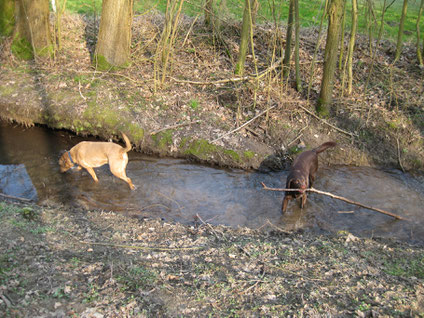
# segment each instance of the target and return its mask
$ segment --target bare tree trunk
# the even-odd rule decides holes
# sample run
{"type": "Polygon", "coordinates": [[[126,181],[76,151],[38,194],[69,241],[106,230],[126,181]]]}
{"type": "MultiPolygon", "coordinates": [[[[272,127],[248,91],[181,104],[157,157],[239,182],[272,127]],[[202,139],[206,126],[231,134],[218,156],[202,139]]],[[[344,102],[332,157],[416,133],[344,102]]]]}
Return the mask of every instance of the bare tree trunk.
{"type": "Polygon", "coordinates": [[[345,50],[344,41],[345,32],[346,16],[346,6],[345,6],[343,11],[342,20],[341,38],[340,42],[340,46],[339,63],[339,70],[342,70],[343,59],[344,55],[344,48],[345,50]]]}
{"type": "Polygon", "coordinates": [[[15,4],[14,0],[0,0],[0,35],[8,36],[12,34],[15,22],[15,16],[14,18],[15,10],[15,4]]]}
{"type": "Polygon", "coordinates": [[[48,0],[17,0],[15,8],[16,12],[15,16],[16,18],[15,32],[12,47],[12,51],[21,58],[28,59],[35,57],[49,57],[52,55],[53,49],[49,24],[49,4],[48,0]]]}
{"type": "Polygon", "coordinates": [[[352,95],[352,86],[353,76],[352,67],[353,57],[355,42],[357,27],[357,20],[358,16],[357,9],[357,0],[352,0],[352,26],[350,40],[348,50],[348,60],[347,64],[348,68],[348,95],[352,95]]]}
{"type": "Polygon", "coordinates": [[[373,1],[371,0],[367,0],[366,3],[366,9],[367,11],[366,15],[367,27],[368,35],[368,39],[370,54],[372,57],[373,53],[373,31],[374,25],[373,27],[374,22],[373,19],[375,16],[374,12],[373,1]]]}
{"type": "Polygon", "coordinates": [[[285,52],[283,62],[283,79],[287,77],[289,75],[290,67],[291,45],[293,29],[294,14],[295,0],[290,0],[288,19],[288,23],[287,30],[286,39],[285,52]]]}
{"type": "Polygon", "coordinates": [[[251,16],[251,1],[253,2],[254,0],[245,0],[245,7],[243,17],[241,36],[240,43],[240,47],[238,60],[235,69],[235,74],[241,76],[244,74],[245,62],[248,50],[248,46],[250,41],[250,32],[252,28],[251,21],[252,21],[251,16]]]}
{"type": "MultiPolygon", "coordinates": [[[[424,6],[424,0],[421,0],[420,8],[419,11],[417,19],[416,27],[417,33],[417,40],[416,44],[417,48],[417,59],[420,66],[422,67],[424,66],[423,62],[423,58],[420,45],[420,20],[423,12],[424,6]]],[[[423,51],[424,49],[424,39],[423,41],[423,51]]]]}
{"type": "Polygon", "coordinates": [[[214,27],[213,26],[213,7],[214,1],[212,0],[206,0],[205,5],[204,16],[205,21],[205,25],[210,28],[214,27]]]}
{"type": "Polygon", "coordinates": [[[337,58],[341,27],[341,21],[344,5],[344,0],[331,0],[329,6],[329,21],[326,45],[324,56],[324,69],[320,94],[316,108],[317,113],[321,116],[325,117],[329,115],[329,108],[332,102],[333,82],[337,64],[337,58]]]}
{"type": "Polygon", "coordinates": [[[325,1],[323,13],[321,17],[320,22],[316,44],[313,57],[310,68],[309,75],[309,80],[307,96],[307,100],[309,101],[310,91],[311,89],[314,76],[315,64],[318,50],[320,46],[322,32],[322,28],[323,22],[327,13],[328,1],[329,0],[323,0],[325,1]]]}
{"type": "Polygon", "coordinates": [[[54,20],[54,24],[53,28],[54,36],[53,35],[55,46],[55,51],[57,51],[61,49],[61,41],[62,35],[61,37],[62,23],[62,17],[64,13],[66,8],[66,4],[67,0],[59,1],[53,0],[52,3],[52,7],[54,3],[54,5],[53,9],[55,18],[54,20]]]}
{"type": "Polygon", "coordinates": [[[260,4],[258,0],[253,0],[251,3],[251,9],[252,25],[255,26],[256,24],[256,20],[258,9],[259,11],[260,4]]]}
{"type": "Polygon", "coordinates": [[[106,70],[115,67],[125,67],[129,63],[131,38],[131,28],[133,16],[133,0],[103,0],[102,9],[98,38],[95,55],[95,59],[96,67],[102,70],[106,70]]]}
{"type": "Polygon", "coordinates": [[[399,58],[402,50],[402,38],[404,30],[404,24],[406,16],[408,0],[404,0],[403,5],[400,23],[398,33],[396,48],[395,56],[395,60],[396,62],[399,58]]]}
{"type": "Polygon", "coordinates": [[[154,67],[155,88],[155,92],[165,81],[169,64],[171,59],[178,27],[179,22],[179,18],[181,14],[184,0],[167,0],[167,6],[165,16],[165,20],[164,27],[162,32],[161,37],[156,49],[154,67]]]}
{"type": "Polygon", "coordinates": [[[299,33],[300,29],[299,10],[299,0],[294,0],[295,24],[295,70],[296,84],[296,88],[298,92],[301,92],[302,90],[300,75],[299,54],[299,33]]]}

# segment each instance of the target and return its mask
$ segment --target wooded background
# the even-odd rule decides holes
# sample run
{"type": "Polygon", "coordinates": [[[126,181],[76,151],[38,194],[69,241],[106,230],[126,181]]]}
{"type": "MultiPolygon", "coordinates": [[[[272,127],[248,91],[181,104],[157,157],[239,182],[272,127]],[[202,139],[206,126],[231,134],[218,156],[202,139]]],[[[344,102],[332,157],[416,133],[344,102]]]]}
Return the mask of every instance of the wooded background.
{"type": "MultiPolygon", "coordinates": [[[[338,62],[342,70],[344,94],[352,94],[352,65],[359,20],[362,32],[366,32],[369,38],[369,54],[374,59],[384,32],[385,25],[393,25],[393,20],[386,23],[387,11],[392,10],[399,11],[399,21],[394,24],[397,29],[396,48],[393,59],[395,64],[401,56],[405,33],[415,35],[417,67],[423,67],[424,38],[422,41],[420,31],[424,28],[421,19],[424,5],[424,1],[413,1],[408,20],[408,0],[376,1],[369,0],[359,1],[332,0],[312,1],[289,0],[284,2],[247,0],[242,4],[215,0],[198,1],[170,0],[153,3],[148,1],[138,2],[131,0],[101,0],[100,24],[94,59],[96,69],[109,70],[115,67],[126,67],[131,57],[131,29],[135,6],[140,14],[149,10],[158,8],[164,10],[164,25],[154,58],[155,86],[158,90],[166,79],[180,19],[182,14],[191,14],[195,20],[202,19],[217,41],[226,42],[221,36],[221,29],[226,19],[241,17],[241,25],[239,51],[234,68],[234,74],[239,77],[245,76],[245,63],[247,54],[251,54],[255,62],[255,23],[269,23],[275,27],[275,39],[282,37],[280,26],[287,25],[285,41],[278,41],[282,47],[276,47],[275,51],[284,52],[282,59],[273,59],[274,63],[282,66],[282,81],[288,76],[290,69],[294,66],[297,91],[302,89],[299,68],[299,29],[313,23],[319,26],[319,35],[317,39],[315,54],[320,48],[319,44],[322,37],[326,39],[321,88],[316,106],[317,113],[321,116],[326,117],[332,102],[334,77],[338,62]],[[344,46],[345,37],[349,37],[348,46],[344,46]],[[288,11],[281,9],[288,6],[288,11]]],[[[13,36],[12,52],[23,59],[53,58],[60,53],[61,27],[61,17],[68,6],[78,12],[89,12],[96,15],[99,10],[100,1],[85,1],[47,0],[0,0],[0,33],[4,36],[13,36]],[[53,30],[49,21],[50,14],[54,17],[53,30]]],[[[314,74],[315,56],[309,73],[314,74]]],[[[255,63],[256,77],[261,76],[255,63]]],[[[276,68],[273,64],[268,67],[276,68]]]]}

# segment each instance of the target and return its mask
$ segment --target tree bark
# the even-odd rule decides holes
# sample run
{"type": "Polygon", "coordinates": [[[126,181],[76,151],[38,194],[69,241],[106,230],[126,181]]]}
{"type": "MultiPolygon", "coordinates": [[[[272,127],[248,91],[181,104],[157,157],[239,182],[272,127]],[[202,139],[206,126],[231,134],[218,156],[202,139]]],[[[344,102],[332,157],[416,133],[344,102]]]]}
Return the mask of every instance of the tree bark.
{"type": "Polygon", "coordinates": [[[243,17],[241,36],[240,43],[240,47],[238,60],[235,69],[235,74],[241,76],[244,74],[244,70],[245,62],[248,50],[248,46],[250,41],[250,33],[252,28],[251,23],[252,19],[251,18],[252,9],[251,11],[251,5],[253,1],[249,0],[245,0],[245,7],[243,17]]]}
{"type": "Polygon", "coordinates": [[[49,22],[49,4],[48,0],[16,0],[15,12],[16,22],[12,47],[13,53],[23,59],[30,59],[34,57],[50,57],[53,51],[49,22]]]}
{"type": "Polygon", "coordinates": [[[95,55],[95,59],[96,67],[100,69],[105,70],[115,67],[124,67],[128,65],[130,55],[131,33],[131,28],[133,16],[133,0],[103,0],[102,7],[102,12],[95,55]]]}
{"type": "MultiPolygon", "coordinates": [[[[422,52],[421,53],[420,40],[420,20],[423,12],[424,6],[424,0],[421,0],[421,2],[416,24],[417,38],[416,47],[417,45],[417,59],[420,66],[422,67],[424,66],[422,52]]],[[[423,49],[424,51],[424,47],[423,45],[423,49]]]]}
{"type": "Polygon", "coordinates": [[[283,79],[288,77],[287,76],[289,75],[290,67],[291,45],[293,29],[294,13],[295,5],[294,0],[290,0],[288,19],[288,24],[287,28],[286,41],[284,56],[283,63],[283,79]]]}
{"type": "Polygon", "coordinates": [[[15,16],[14,18],[15,10],[15,4],[14,0],[0,0],[0,35],[8,36],[12,34],[15,22],[15,16]]]}
{"type": "Polygon", "coordinates": [[[395,56],[395,60],[396,62],[399,58],[402,50],[402,38],[404,30],[404,24],[406,16],[408,0],[404,0],[403,5],[402,11],[399,28],[398,33],[396,48],[395,56]]]}
{"type": "Polygon", "coordinates": [[[329,22],[327,34],[327,38],[324,56],[324,67],[323,78],[322,78],[320,94],[316,108],[317,113],[322,117],[327,117],[329,114],[329,108],[332,102],[333,82],[337,64],[337,58],[341,26],[341,20],[344,7],[344,0],[331,0],[329,7],[329,22]]]}
{"type": "Polygon", "coordinates": [[[357,9],[357,0],[352,0],[352,26],[351,33],[348,50],[348,95],[352,95],[352,88],[353,74],[352,70],[353,56],[355,43],[357,27],[357,20],[358,16],[357,9]]]}
{"type": "Polygon", "coordinates": [[[213,26],[213,5],[214,1],[212,0],[206,0],[205,5],[204,17],[205,21],[205,25],[210,28],[214,27],[213,26]]]}
{"type": "Polygon", "coordinates": [[[301,93],[302,89],[300,74],[299,51],[299,44],[300,38],[299,40],[300,34],[299,36],[300,30],[299,7],[299,0],[294,0],[295,24],[295,68],[296,86],[296,90],[301,93]]]}

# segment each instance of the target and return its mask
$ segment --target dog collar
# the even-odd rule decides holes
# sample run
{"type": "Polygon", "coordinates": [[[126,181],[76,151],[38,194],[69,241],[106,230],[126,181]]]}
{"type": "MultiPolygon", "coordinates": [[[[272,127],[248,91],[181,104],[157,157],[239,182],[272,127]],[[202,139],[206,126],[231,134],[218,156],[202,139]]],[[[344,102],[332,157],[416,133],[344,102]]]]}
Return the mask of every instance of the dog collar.
{"type": "Polygon", "coordinates": [[[73,162],[72,157],[69,151],[67,151],[68,155],[69,158],[72,164],[75,165],[74,160],[73,162]]]}

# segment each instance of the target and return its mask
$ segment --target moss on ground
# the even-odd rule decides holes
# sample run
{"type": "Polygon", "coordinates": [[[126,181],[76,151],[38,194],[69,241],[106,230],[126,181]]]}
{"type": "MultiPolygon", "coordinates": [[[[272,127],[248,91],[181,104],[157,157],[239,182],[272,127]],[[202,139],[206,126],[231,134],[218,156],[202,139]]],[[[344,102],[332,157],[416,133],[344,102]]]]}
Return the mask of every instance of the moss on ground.
{"type": "Polygon", "coordinates": [[[30,42],[17,34],[14,38],[12,44],[11,49],[12,53],[20,59],[25,60],[29,60],[33,59],[34,56],[32,47],[30,42]]]}
{"type": "Polygon", "coordinates": [[[160,152],[162,152],[167,151],[169,146],[172,145],[173,131],[174,130],[170,129],[158,133],[153,135],[152,138],[156,146],[160,152]]]}

